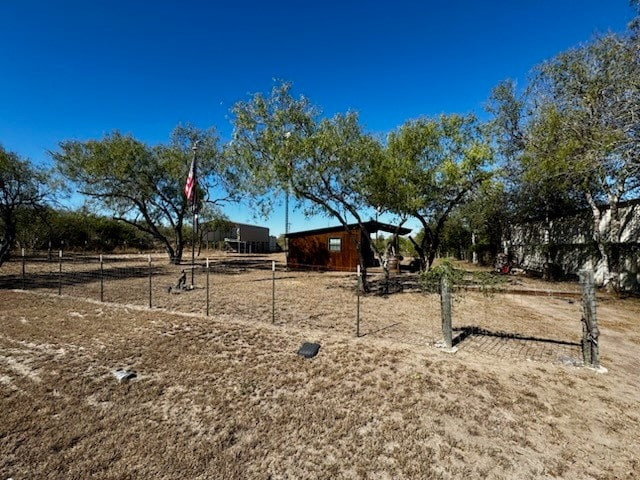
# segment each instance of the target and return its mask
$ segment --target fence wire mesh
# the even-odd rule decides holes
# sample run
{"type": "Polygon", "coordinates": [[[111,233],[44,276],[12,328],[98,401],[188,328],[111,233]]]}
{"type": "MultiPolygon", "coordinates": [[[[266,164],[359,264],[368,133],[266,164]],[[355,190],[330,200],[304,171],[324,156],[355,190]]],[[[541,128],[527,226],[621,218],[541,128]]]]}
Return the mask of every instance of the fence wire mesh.
{"type": "MultiPolygon", "coordinates": [[[[288,271],[280,261],[272,271],[274,257],[236,254],[216,254],[207,261],[201,255],[194,264],[171,265],[163,255],[110,255],[98,256],[66,254],[51,257],[37,253],[12,259],[0,273],[0,288],[23,289],[127,305],[145,306],[158,309],[209,316],[213,320],[223,321],[231,319],[249,322],[265,322],[344,335],[356,335],[357,272],[288,271]]],[[[537,360],[574,361],[579,357],[581,327],[580,292],[577,284],[562,284],[552,288],[545,282],[528,282],[526,289],[513,282],[508,286],[489,294],[471,290],[453,290],[453,341],[458,349],[537,360]]],[[[436,344],[443,336],[438,293],[426,294],[420,290],[417,274],[394,274],[387,284],[380,272],[368,276],[370,294],[362,297],[359,306],[359,336],[423,346],[436,344]]]]}
{"type": "Polygon", "coordinates": [[[577,284],[568,282],[552,283],[529,279],[525,287],[516,280],[494,291],[470,293],[462,290],[454,294],[452,322],[455,347],[469,351],[488,353],[492,356],[530,360],[558,362],[574,365],[581,364],[581,292],[577,284]]]}

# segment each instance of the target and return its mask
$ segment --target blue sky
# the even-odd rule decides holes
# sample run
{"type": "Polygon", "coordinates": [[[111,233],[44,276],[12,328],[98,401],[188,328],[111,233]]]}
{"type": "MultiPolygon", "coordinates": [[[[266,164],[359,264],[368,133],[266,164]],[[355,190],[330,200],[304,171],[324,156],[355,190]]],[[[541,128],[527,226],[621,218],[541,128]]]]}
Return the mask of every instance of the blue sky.
{"type": "MultiPolygon", "coordinates": [[[[591,38],[596,32],[623,31],[634,14],[628,0],[372,1],[188,1],[68,1],[0,0],[0,144],[37,163],[50,164],[48,154],[62,140],[99,138],[116,129],[152,144],[165,142],[176,124],[189,122],[203,128],[215,125],[224,141],[230,137],[229,109],[236,101],[247,99],[250,93],[270,91],[274,77],[294,82],[294,93],[307,95],[328,116],[349,110],[358,111],[366,130],[383,134],[418,116],[473,112],[481,116],[491,88],[508,77],[524,85],[528,71],[536,64],[591,38]]],[[[269,220],[254,219],[244,204],[225,209],[233,221],[266,224],[274,235],[284,232],[283,208],[279,208],[269,220]]],[[[327,226],[336,222],[322,218],[307,220],[297,213],[291,216],[291,231],[327,226]]]]}

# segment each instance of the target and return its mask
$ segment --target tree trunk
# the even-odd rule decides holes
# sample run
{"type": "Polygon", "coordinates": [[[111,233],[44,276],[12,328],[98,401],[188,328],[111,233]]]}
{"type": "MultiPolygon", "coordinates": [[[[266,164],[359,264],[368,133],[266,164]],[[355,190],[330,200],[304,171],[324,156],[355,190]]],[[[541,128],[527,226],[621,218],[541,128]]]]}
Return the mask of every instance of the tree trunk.
{"type": "Polygon", "coordinates": [[[426,271],[427,269],[427,263],[424,248],[420,245],[410,236],[408,237],[414,248],[414,249],[418,255],[420,263],[420,271],[426,271]]]}
{"type": "Polygon", "coordinates": [[[362,289],[364,293],[369,293],[370,290],[369,285],[367,278],[367,267],[363,251],[362,250],[362,239],[357,243],[357,248],[359,260],[360,267],[361,271],[362,289]]]}
{"type": "Polygon", "coordinates": [[[472,233],[472,262],[473,264],[477,264],[479,263],[478,258],[478,254],[476,248],[476,235],[474,230],[472,233]]]}
{"type": "MultiPolygon", "coordinates": [[[[426,245],[427,256],[426,261],[427,262],[426,269],[429,270],[432,266],[436,256],[440,241],[440,234],[441,226],[440,221],[435,233],[433,232],[429,234],[430,241],[428,245],[426,245]]],[[[424,238],[427,238],[426,234],[424,238]]]]}
{"type": "Polygon", "coordinates": [[[431,246],[430,244],[430,248],[427,260],[427,270],[429,270],[433,264],[434,261],[436,256],[437,250],[437,245],[432,244],[431,246]]]}
{"type": "Polygon", "coordinates": [[[2,239],[2,241],[0,241],[0,267],[7,260],[9,259],[10,247],[10,242],[6,239],[2,239]]]}
{"type": "Polygon", "coordinates": [[[609,241],[609,269],[610,281],[607,289],[611,291],[620,291],[620,250],[619,246],[621,233],[621,224],[619,208],[618,204],[619,200],[616,196],[609,196],[610,216],[610,234],[608,239],[609,241]]]}
{"type": "Polygon", "coordinates": [[[183,244],[181,235],[176,235],[176,241],[175,248],[167,238],[163,236],[164,237],[159,238],[162,242],[168,255],[170,263],[177,265],[179,265],[181,261],[183,253],[183,244]]]}
{"type": "Polygon", "coordinates": [[[593,239],[596,243],[597,247],[602,259],[603,275],[603,286],[609,291],[619,291],[620,287],[620,250],[619,246],[621,231],[621,222],[619,208],[619,196],[614,193],[609,194],[608,199],[610,214],[610,219],[607,231],[603,236],[600,230],[600,226],[602,219],[602,214],[596,204],[591,194],[587,193],[586,197],[592,211],[593,219],[593,239]]]}
{"type": "Polygon", "coordinates": [[[10,252],[16,237],[16,223],[13,219],[11,215],[3,215],[4,217],[5,230],[4,233],[4,238],[0,239],[0,267],[7,260],[10,258],[10,252]]]}
{"type": "Polygon", "coordinates": [[[590,193],[586,193],[586,198],[591,208],[593,229],[592,238],[596,244],[601,257],[603,276],[603,283],[606,288],[609,289],[610,277],[610,269],[609,271],[610,261],[609,254],[606,245],[606,243],[600,232],[600,226],[602,215],[599,209],[590,193]]]}

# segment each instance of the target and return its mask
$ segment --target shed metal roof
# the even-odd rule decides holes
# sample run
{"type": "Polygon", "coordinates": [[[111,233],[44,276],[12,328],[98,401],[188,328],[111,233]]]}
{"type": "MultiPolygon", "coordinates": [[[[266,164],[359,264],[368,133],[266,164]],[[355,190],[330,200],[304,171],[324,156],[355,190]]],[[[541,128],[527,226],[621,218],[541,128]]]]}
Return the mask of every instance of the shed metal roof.
{"type": "MultiPolygon", "coordinates": [[[[397,233],[400,235],[405,235],[411,233],[411,229],[403,227],[398,227],[394,225],[379,222],[372,220],[362,224],[368,233],[374,233],[378,231],[382,231],[390,233],[397,233]]],[[[341,225],[336,226],[290,233],[284,236],[290,238],[335,232],[336,232],[345,230],[345,226],[341,225]]],[[[361,227],[359,223],[347,224],[347,230],[352,230],[361,227]]]]}

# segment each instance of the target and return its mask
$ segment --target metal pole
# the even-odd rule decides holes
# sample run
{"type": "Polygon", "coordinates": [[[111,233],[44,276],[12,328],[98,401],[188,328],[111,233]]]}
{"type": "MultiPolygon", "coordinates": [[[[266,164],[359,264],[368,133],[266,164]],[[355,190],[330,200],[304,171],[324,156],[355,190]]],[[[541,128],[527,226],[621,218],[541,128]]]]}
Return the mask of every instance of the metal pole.
{"type": "Polygon", "coordinates": [[[208,257],[206,260],[206,316],[209,316],[209,307],[210,305],[209,301],[210,275],[210,265],[208,257]]]}
{"type": "Polygon", "coordinates": [[[196,141],[192,147],[193,153],[193,171],[194,181],[193,202],[192,206],[193,214],[192,246],[191,265],[191,284],[192,288],[195,286],[194,281],[195,257],[195,242],[197,226],[198,202],[197,195],[198,191],[197,186],[197,168],[196,164],[197,158],[198,141],[196,141]]]}
{"type": "Polygon", "coordinates": [[[272,324],[275,324],[275,272],[276,270],[275,265],[275,261],[272,261],[272,324]]]}
{"type": "Polygon", "coordinates": [[[148,279],[149,287],[148,291],[149,295],[149,308],[152,308],[152,272],[151,261],[151,257],[152,256],[148,255],[148,279]]]}
{"type": "Polygon", "coordinates": [[[286,236],[289,232],[289,195],[288,188],[285,194],[285,250],[287,246],[287,240],[286,236]]]}
{"type": "Polygon", "coordinates": [[[103,260],[103,256],[104,255],[100,254],[100,302],[104,302],[104,277],[103,260]]]}
{"type": "Polygon", "coordinates": [[[361,273],[360,264],[357,267],[357,298],[356,321],[356,337],[360,337],[360,300],[361,278],[361,273]]]}
{"type": "Polygon", "coordinates": [[[195,260],[195,243],[197,224],[197,213],[194,212],[193,219],[192,241],[191,270],[191,283],[192,289],[195,285],[194,282],[195,260]]]}
{"type": "Polygon", "coordinates": [[[62,265],[63,249],[59,250],[59,286],[59,295],[61,295],[62,289],[62,265]]]}
{"type": "Polygon", "coordinates": [[[285,259],[285,270],[288,271],[289,249],[289,241],[288,237],[289,231],[289,193],[291,186],[292,160],[289,158],[288,145],[288,140],[292,133],[288,131],[284,133],[285,139],[285,145],[287,156],[287,183],[285,193],[285,235],[284,239],[285,259]]]}
{"type": "Polygon", "coordinates": [[[22,288],[24,291],[25,287],[25,250],[26,249],[22,248],[22,288]]]}

